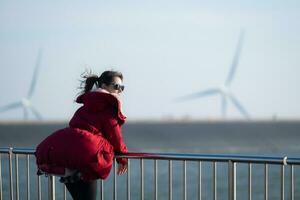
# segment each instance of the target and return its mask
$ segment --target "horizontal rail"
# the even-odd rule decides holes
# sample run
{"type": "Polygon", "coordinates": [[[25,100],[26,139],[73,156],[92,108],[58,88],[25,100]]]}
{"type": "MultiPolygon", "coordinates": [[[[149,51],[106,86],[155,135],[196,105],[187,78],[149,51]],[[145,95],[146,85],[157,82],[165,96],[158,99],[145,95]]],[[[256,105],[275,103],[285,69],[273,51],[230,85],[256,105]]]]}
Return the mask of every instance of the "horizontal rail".
{"type": "Polygon", "coordinates": [[[17,154],[33,155],[35,153],[35,149],[29,148],[20,148],[4,147],[5,148],[1,147],[0,149],[0,153],[7,153],[7,155],[10,151],[11,149],[12,153],[17,154]]]}
{"type": "MultiPolygon", "coordinates": [[[[263,156],[247,155],[213,154],[200,154],[178,153],[154,153],[132,152],[116,155],[116,157],[133,158],[140,159],[142,158],[147,159],[170,160],[180,160],[197,161],[201,160],[202,161],[207,161],[226,162],[231,161],[236,162],[247,163],[251,162],[252,163],[257,163],[278,164],[285,165],[289,164],[300,165],[300,157],[276,156],[263,156]]],[[[27,155],[36,153],[34,149],[20,148],[11,148],[7,147],[5,148],[0,148],[0,153],[9,153],[12,149],[12,153],[19,154],[23,154],[27,155]]]]}
{"type": "Polygon", "coordinates": [[[142,158],[147,159],[170,160],[180,160],[197,161],[201,160],[202,161],[207,161],[226,162],[230,161],[244,163],[261,163],[276,164],[285,165],[289,164],[300,165],[300,157],[274,156],[263,156],[241,155],[234,155],[206,154],[197,154],[175,153],[133,153],[129,152],[122,154],[116,155],[116,157],[141,159],[142,158]]]}

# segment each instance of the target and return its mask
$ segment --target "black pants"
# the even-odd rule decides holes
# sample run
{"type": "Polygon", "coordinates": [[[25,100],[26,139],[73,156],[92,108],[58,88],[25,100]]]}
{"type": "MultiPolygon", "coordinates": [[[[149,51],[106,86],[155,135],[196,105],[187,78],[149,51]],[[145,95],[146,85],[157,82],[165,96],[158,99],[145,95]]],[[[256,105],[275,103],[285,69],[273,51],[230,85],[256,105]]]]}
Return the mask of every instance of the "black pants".
{"type": "Polygon", "coordinates": [[[81,180],[78,181],[73,183],[65,183],[66,186],[71,195],[74,200],[96,200],[97,192],[97,182],[96,180],[94,181],[85,182],[81,180]]]}

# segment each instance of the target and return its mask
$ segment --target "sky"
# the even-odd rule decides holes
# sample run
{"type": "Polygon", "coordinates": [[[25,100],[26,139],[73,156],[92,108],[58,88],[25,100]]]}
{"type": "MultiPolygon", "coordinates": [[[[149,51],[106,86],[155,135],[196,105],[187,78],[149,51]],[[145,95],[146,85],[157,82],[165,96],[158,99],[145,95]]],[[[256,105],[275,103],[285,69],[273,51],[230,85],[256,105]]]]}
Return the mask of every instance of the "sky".
{"type": "MultiPolygon", "coordinates": [[[[193,0],[179,1],[173,0],[153,1],[78,1],[74,0],[48,1],[10,1],[0,0],[0,67],[1,71],[0,88],[0,107],[19,100],[26,95],[29,89],[39,49],[42,49],[41,65],[36,87],[31,102],[42,115],[45,120],[68,120],[79,106],[74,101],[79,91],[78,89],[80,76],[87,68],[98,74],[106,70],[117,70],[122,72],[124,76],[125,91],[122,95],[125,113],[129,120],[212,119],[221,119],[221,96],[212,96],[179,103],[174,101],[178,97],[225,84],[224,83],[229,72],[241,29],[245,31],[244,41],[237,70],[230,88],[249,113],[252,119],[300,119],[300,97],[299,93],[300,77],[300,2],[295,0],[278,1],[236,0],[219,1],[215,0],[205,1],[193,0]]],[[[0,120],[23,120],[23,110],[21,108],[0,113],[0,120]]],[[[232,103],[228,103],[228,119],[245,119],[232,103]]],[[[34,119],[34,115],[30,115],[30,119],[34,119]]]]}

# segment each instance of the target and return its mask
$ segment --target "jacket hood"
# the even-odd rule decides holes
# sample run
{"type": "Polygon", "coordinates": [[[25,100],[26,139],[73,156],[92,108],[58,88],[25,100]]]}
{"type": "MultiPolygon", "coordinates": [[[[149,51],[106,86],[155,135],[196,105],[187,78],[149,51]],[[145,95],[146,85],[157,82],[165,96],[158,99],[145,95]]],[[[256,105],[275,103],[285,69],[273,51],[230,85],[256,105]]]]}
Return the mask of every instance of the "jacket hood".
{"type": "Polygon", "coordinates": [[[88,92],[84,93],[81,95],[77,97],[76,102],[82,104],[89,110],[97,112],[97,111],[101,111],[107,109],[107,107],[113,107],[117,109],[117,115],[120,120],[124,122],[126,118],[126,117],[122,110],[122,103],[119,97],[103,89],[99,88],[98,89],[88,92]]]}

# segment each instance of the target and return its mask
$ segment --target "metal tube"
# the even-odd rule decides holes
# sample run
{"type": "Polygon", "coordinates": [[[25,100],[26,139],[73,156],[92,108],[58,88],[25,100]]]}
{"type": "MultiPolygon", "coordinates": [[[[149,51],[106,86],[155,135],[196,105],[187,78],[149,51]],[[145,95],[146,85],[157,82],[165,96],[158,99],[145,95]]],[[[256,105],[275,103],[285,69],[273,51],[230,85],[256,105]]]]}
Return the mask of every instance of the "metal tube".
{"type": "Polygon", "coordinates": [[[213,199],[216,200],[217,200],[217,163],[215,162],[213,162],[213,181],[212,179],[213,183],[213,199]]]}
{"type": "Polygon", "coordinates": [[[228,186],[229,191],[228,192],[229,196],[228,199],[231,200],[236,200],[236,163],[230,160],[229,162],[228,160],[228,183],[229,181],[228,185],[229,187],[228,186]]]}
{"type": "Polygon", "coordinates": [[[140,166],[141,174],[141,200],[144,200],[144,163],[143,159],[140,160],[140,164],[141,168],[140,166]]]}
{"type": "Polygon", "coordinates": [[[202,197],[202,163],[203,162],[199,161],[198,166],[199,167],[198,172],[199,177],[198,186],[198,199],[200,200],[202,199],[201,195],[202,197]]]}
{"type": "Polygon", "coordinates": [[[39,175],[38,178],[38,200],[41,200],[42,199],[41,190],[41,179],[39,175]]]}
{"type": "Polygon", "coordinates": [[[102,179],[101,178],[100,183],[101,191],[100,189],[101,192],[100,196],[101,198],[99,199],[104,200],[104,180],[102,179]]]}
{"type": "MultiPolygon", "coordinates": [[[[116,155],[116,158],[124,157],[129,158],[133,158],[137,159],[139,158],[150,159],[171,160],[169,159],[176,160],[185,160],[192,161],[192,160],[196,161],[203,160],[201,161],[223,162],[227,162],[230,160],[234,162],[243,163],[261,163],[276,164],[281,165],[283,160],[290,164],[294,164],[299,165],[300,163],[300,157],[265,156],[238,155],[234,155],[214,154],[213,155],[209,154],[194,154],[180,153],[182,154],[176,153],[149,153],[133,152],[129,152],[121,155],[116,155]]],[[[26,154],[34,155],[35,149],[13,148],[13,153],[22,154],[28,155],[26,154]]],[[[0,153],[9,153],[9,148],[0,148],[0,153]]]]}
{"type": "Polygon", "coordinates": [[[18,158],[18,154],[15,154],[15,177],[16,193],[16,200],[19,200],[19,172],[18,168],[19,170],[18,158]]]}
{"type": "Polygon", "coordinates": [[[268,164],[265,164],[265,200],[268,200],[268,164]]]}
{"type": "Polygon", "coordinates": [[[2,185],[2,163],[1,152],[0,154],[0,200],[4,199],[3,198],[2,190],[3,192],[2,188],[3,190],[2,185]]]}
{"type": "Polygon", "coordinates": [[[26,176],[27,180],[27,200],[30,200],[30,158],[28,154],[26,157],[26,162],[27,168],[26,166],[27,170],[27,178],[26,176]]]}
{"type": "Polygon", "coordinates": [[[130,180],[131,176],[130,171],[130,159],[128,159],[127,168],[128,166],[127,173],[127,200],[130,200],[131,198],[130,189],[131,191],[131,185],[130,180]]]}
{"type": "Polygon", "coordinates": [[[117,200],[117,163],[115,158],[114,163],[114,171],[113,186],[113,199],[116,200],[117,200]]]}
{"type": "Polygon", "coordinates": [[[232,190],[233,186],[233,164],[231,160],[229,160],[228,163],[228,200],[232,200],[234,199],[233,194],[233,188],[232,190]]]}
{"type": "Polygon", "coordinates": [[[213,154],[215,155],[207,154],[189,154],[167,153],[148,153],[133,152],[129,153],[125,153],[121,155],[117,155],[116,157],[119,158],[125,158],[123,157],[130,158],[139,159],[141,158],[154,160],[152,159],[163,160],[179,160],[196,161],[203,160],[201,161],[222,162],[227,162],[230,160],[236,163],[262,163],[262,164],[266,163],[273,164],[282,165],[283,160],[290,164],[295,164],[299,165],[300,163],[300,157],[282,157],[278,156],[273,157],[269,156],[260,156],[238,155],[227,155],[213,154]]]}
{"type": "Polygon", "coordinates": [[[187,184],[186,179],[186,160],[184,160],[183,163],[183,199],[186,200],[187,198],[187,196],[186,187],[187,189],[186,184],[187,184]]]}
{"type": "Polygon", "coordinates": [[[172,160],[169,160],[169,200],[172,200],[172,160]]]}
{"type": "Polygon", "coordinates": [[[294,179],[294,165],[291,165],[291,189],[290,193],[291,191],[290,195],[290,199],[293,200],[294,200],[294,188],[295,184],[294,179]]]}
{"type": "Polygon", "coordinates": [[[157,160],[154,160],[154,199],[157,200],[158,193],[157,188],[158,183],[157,176],[157,160]]]}
{"type": "MultiPolygon", "coordinates": [[[[150,159],[171,160],[169,159],[176,160],[187,160],[192,161],[192,160],[196,161],[203,160],[201,161],[223,162],[227,162],[230,160],[234,162],[243,163],[261,163],[276,164],[281,165],[284,158],[287,163],[299,165],[300,163],[300,157],[292,157],[272,156],[259,156],[239,155],[235,155],[213,154],[215,155],[207,154],[190,154],[184,153],[186,154],[172,153],[150,153],[132,152],[128,152],[130,153],[125,153],[121,155],[116,155],[116,158],[122,157],[139,159],[138,158],[150,159]]],[[[13,151],[14,153],[23,154],[28,155],[26,154],[34,155],[35,149],[14,148],[13,151]]],[[[0,148],[0,153],[9,153],[9,148],[0,148]]]]}
{"type": "Polygon", "coordinates": [[[237,164],[235,161],[233,164],[233,173],[234,171],[233,175],[234,185],[233,184],[234,194],[234,200],[236,200],[236,174],[237,164]]]}
{"type": "Polygon", "coordinates": [[[248,168],[248,199],[251,200],[252,200],[252,165],[253,164],[249,163],[248,168]]]}
{"type": "Polygon", "coordinates": [[[13,194],[13,177],[12,162],[12,158],[13,154],[12,152],[13,148],[9,148],[9,167],[10,183],[10,199],[12,200],[14,199],[13,194]]]}
{"type": "Polygon", "coordinates": [[[61,184],[63,185],[63,199],[66,200],[67,197],[66,192],[66,188],[65,184],[61,184]]]}
{"type": "Polygon", "coordinates": [[[48,200],[55,200],[55,177],[53,176],[48,176],[48,200]]]}
{"type": "Polygon", "coordinates": [[[283,164],[281,167],[281,199],[284,200],[285,196],[284,194],[285,192],[285,186],[284,188],[285,182],[285,176],[284,178],[285,172],[285,167],[283,164]]]}

